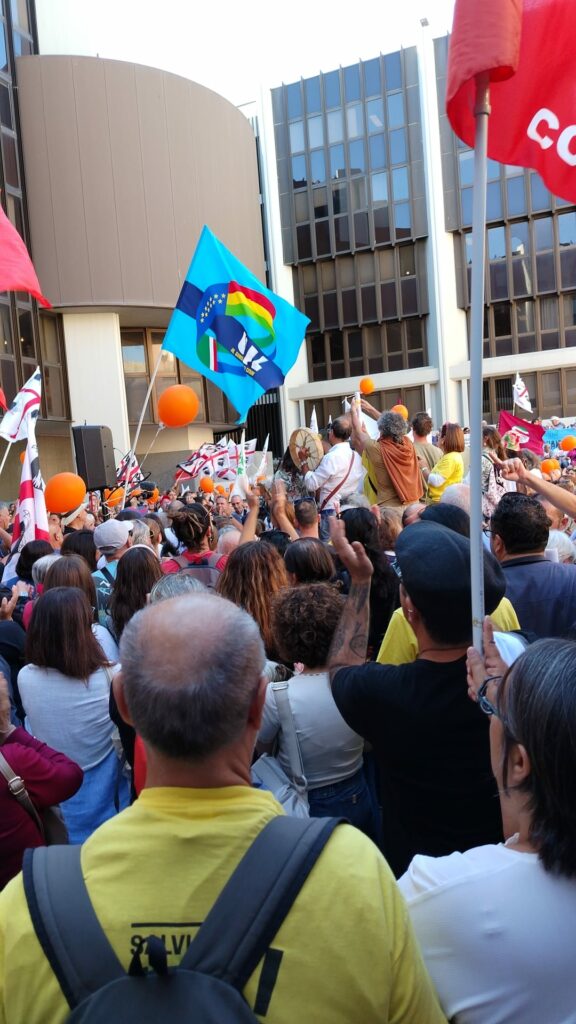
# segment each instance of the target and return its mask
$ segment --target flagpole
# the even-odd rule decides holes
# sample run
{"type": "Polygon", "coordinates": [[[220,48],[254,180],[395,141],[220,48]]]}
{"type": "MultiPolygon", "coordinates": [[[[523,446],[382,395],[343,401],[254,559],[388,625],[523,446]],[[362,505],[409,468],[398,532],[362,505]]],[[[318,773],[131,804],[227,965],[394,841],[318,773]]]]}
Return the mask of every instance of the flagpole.
{"type": "Polygon", "coordinates": [[[10,451],[13,443],[12,441],[8,441],[7,447],[4,454],[2,461],[0,465],[0,475],[1,475],[8,457],[10,451]]]}
{"type": "Polygon", "coordinates": [[[470,497],[471,505],[470,528],[470,549],[473,645],[482,652],[482,628],[485,607],[484,596],[481,465],[482,461],[483,377],[482,365],[483,361],[484,287],[486,236],[487,147],[489,108],[489,78],[488,73],[476,76],[474,171],[472,234],[473,238],[471,286],[470,343],[470,385],[469,389],[471,442],[470,449],[470,497]]]}
{"type": "Polygon", "coordinates": [[[124,491],[122,498],[120,511],[124,509],[126,501],[131,473],[136,457],[136,448],[143,423],[146,408],[150,399],[157,374],[160,367],[163,352],[161,346],[156,365],[152,374],[141,412],[135,435],[133,444],[130,450],[130,458],[126,469],[126,473],[124,491]]]}

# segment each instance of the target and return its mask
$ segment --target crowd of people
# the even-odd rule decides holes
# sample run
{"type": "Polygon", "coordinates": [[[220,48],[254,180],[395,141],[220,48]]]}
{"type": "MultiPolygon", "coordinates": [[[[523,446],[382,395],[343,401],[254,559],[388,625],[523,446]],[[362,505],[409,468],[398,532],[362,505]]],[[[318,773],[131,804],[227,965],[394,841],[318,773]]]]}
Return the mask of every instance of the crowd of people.
{"type": "MultiPolygon", "coordinates": [[[[548,474],[537,457],[511,447],[492,425],[483,428],[482,484],[485,619],[483,652],[471,647],[470,494],[465,431],[455,422],[434,431],[430,415],[380,411],[363,401],[329,425],[321,461],[312,467],[309,452],[285,453],[274,479],[224,495],[208,488],[166,493],[153,506],[141,492],[120,513],[94,504],[50,517],[50,540],[24,545],[12,575],[0,587],[0,1023],[65,1021],[73,1005],[40,930],[31,906],[29,849],[51,848],[55,836],[81,848],[81,873],[102,929],[124,971],[146,950],[148,935],[159,932],[170,967],[192,948],[219,893],[264,828],[291,806],[256,770],[272,763],[312,819],[341,818],[304,882],[240,986],[257,1018],[426,1024],[568,1024],[576,1022],[576,985],[572,979],[576,908],[576,695],[571,658],[576,654],[576,472],[569,463],[548,474]],[[378,439],[366,432],[365,416],[377,420],[378,439]]],[[[8,561],[13,508],[0,507],[0,538],[8,561]]]]}

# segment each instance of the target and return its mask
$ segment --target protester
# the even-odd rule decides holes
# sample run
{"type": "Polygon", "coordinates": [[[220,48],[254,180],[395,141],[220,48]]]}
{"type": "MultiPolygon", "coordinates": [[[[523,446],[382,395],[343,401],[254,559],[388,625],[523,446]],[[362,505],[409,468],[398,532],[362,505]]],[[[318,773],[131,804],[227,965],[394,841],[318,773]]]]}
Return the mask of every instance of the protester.
{"type": "Polygon", "coordinates": [[[217,529],[221,529],[224,527],[230,527],[236,529],[240,529],[240,522],[237,517],[230,502],[226,496],[218,494],[215,498],[214,503],[214,507],[213,522],[217,529]]]}
{"type": "Polygon", "coordinates": [[[151,604],[174,597],[183,596],[193,592],[208,592],[208,588],[193,576],[186,572],[182,572],[177,574],[164,575],[154,584],[150,593],[150,604],[151,604]]]}
{"type": "MultiPolygon", "coordinates": [[[[121,648],[122,674],[114,683],[118,705],[143,738],[148,762],[146,788],[131,808],[101,828],[83,847],[81,866],[89,894],[125,971],[137,950],[141,950],[151,926],[135,922],[172,922],[162,926],[171,964],[176,967],[198,929],[189,922],[204,922],[221,889],[264,826],[281,814],[271,794],[251,788],[250,765],[265,698],[264,651],[259,632],[248,615],[214,595],[202,594],[157,604],[138,613],[124,631],[121,648]]],[[[260,963],[242,989],[249,1009],[266,1004],[266,1016],[277,1023],[331,1018],[368,1024],[440,1024],[444,1020],[417,950],[404,906],[387,866],[374,845],[356,829],[342,823],[332,835],[274,937],[274,968],[263,989],[260,963]],[[362,924],[351,936],[350,907],[362,924]]],[[[70,1012],[65,997],[34,935],[21,879],[16,879],[0,897],[0,946],[3,950],[2,983],[6,1024],[33,1020],[60,1021],[70,1012]]],[[[285,862],[289,848],[276,854],[285,862]]]]}
{"type": "Polygon", "coordinates": [[[237,494],[233,494],[230,499],[230,503],[233,516],[242,526],[248,513],[248,510],[242,497],[237,494]]]}
{"type": "Polygon", "coordinates": [[[132,531],[132,546],[145,546],[154,551],[153,543],[149,524],[143,520],[138,521],[134,521],[132,531]]]}
{"type": "Polygon", "coordinates": [[[33,540],[24,545],[21,550],[15,567],[16,579],[11,581],[6,581],[7,584],[12,585],[16,582],[21,582],[26,584],[31,587],[33,584],[32,570],[33,566],[37,560],[46,555],[52,554],[53,549],[47,541],[41,540],[33,540]]]}
{"type": "Polygon", "coordinates": [[[506,457],[499,432],[493,427],[487,425],[483,427],[482,434],[483,443],[481,477],[482,499],[482,511],[485,524],[489,523],[492,514],[505,491],[505,482],[501,476],[497,461],[502,461],[506,457]]]}
{"type": "Polygon", "coordinates": [[[60,550],[61,555],[76,554],[84,558],[88,566],[91,573],[97,572],[97,550],[94,538],[94,530],[85,528],[81,530],[75,530],[64,537],[60,550]]]}
{"type": "Polygon", "coordinates": [[[99,567],[93,574],[96,587],[98,616],[101,624],[105,626],[109,604],[120,558],[127,552],[132,543],[131,535],[133,527],[132,521],[108,520],[97,527],[94,532],[94,541],[102,556],[100,560],[99,567]]]}
{"type": "Polygon", "coordinates": [[[442,425],[439,441],[443,454],[438,463],[430,470],[422,464],[422,472],[428,486],[427,494],[429,502],[439,502],[445,488],[452,484],[457,484],[462,481],[464,473],[464,464],[462,454],[465,448],[465,444],[463,430],[459,424],[449,422],[442,425]]]}
{"type": "MultiPolygon", "coordinates": [[[[486,724],[466,695],[466,651],[473,637],[470,592],[470,551],[467,539],[435,523],[417,523],[404,530],[397,541],[396,553],[401,582],[400,599],[406,616],[417,638],[418,658],[414,663],[397,666],[365,663],[369,617],[369,599],[372,565],[361,545],[350,546],[344,535],[344,524],[334,523],[333,542],[337,553],[350,571],[351,587],[328,660],[334,699],[347,724],[371,743],[378,767],[383,817],[383,851],[395,874],[401,875],[416,852],[441,855],[501,839],[501,827],[495,799],[495,788],[490,779],[486,724]]],[[[494,557],[484,552],[485,608],[491,613],[506,591],[503,573],[494,557]]]]}
{"type": "Polygon", "coordinates": [[[71,510],[66,514],[61,517],[61,524],[64,529],[64,536],[76,530],[80,530],[85,529],[88,512],[86,499],[78,508],[71,510]]]}
{"type": "Polygon", "coordinates": [[[54,551],[59,552],[64,538],[63,530],[61,522],[61,515],[50,513],[48,518],[49,528],[50,543],[54,551]]]}
{"type": "Polygon", "coordinates": [[[278,529],[264,530],[259,537],[261,543],[272,545],[283,558],[291,542],[291,538],[288,533],[278,529]]]}
{"type": "Polygon", "coordinates": [[[296,499],[294,503],[294,509],[297,533],[301,539],[307,537],[315,539],[319,538],[319,513],[317,504],[313,497],[306,497],[301,499],[296,499]]]}
{"type": "Polygon", "coordinates": [[[288,577],[283,558],[271,544],[254,541],[237,547],[231,554],[217,585],[218,593],[252,615],[260,629],[268,659],[273,661],[278,660],[278,638],[274,633],[271,604],[276,594],[288,585],[288,577]]]}
{"type": "MultiPolygon", "coordinates": [[[[345,600],[332,586],[320,583],[283,590],[275,598],[273,610],[273,630],[278,639],[279,651],[284,664],[303,666],[288,682],[288,695],[290,708],[298,738],[311,815],[319,817],[341,815],[373,839],[378,835],[378,820],[363,768],[363,740],[348,727],[337,708],[332,695],[326,663],[331,643],[345,600]]],[[[262,723],[258,738],[258,750],[270,753],[278,739],[278,758],[283,769],[290,777],[289,741],[283,733],[272,683],[267,688],[262,723]]]]}
{"type": "Polygon", "coordinates": [[[329,540],[329,521],[336,513],[335,503],[345,494],[355,492],[364,477],[360,457],[350,446],[352,427],[349,417],[342,416],[333,421],[328,431],[328,440],[331,446],[315,470],[311,471],[305,457],[301,459],[300,468],[304,474],[304,483],[309,493],[319,491],[320,535],[320,540],[329,540]]]}
{"type": "Polygon", "coordinates": [[[429,442],[428,438],[432,431],[433,426],[431,417],[426,412],[419,412],[413,418],[411,423],[414,447],[419,461],[424,462],[430,471],[439,462],[442,457],[442,451],[434,445],[429,442]]]}
{"type": "Polygon", "coordinates": [[[64,558],[57,558],[50,567],[46,575],[42,592],[45,593],[54,588],[75,587],[83,591],[93,611],[92,632],[98,643],[107,661],[113,664],[117,663],[119,659],[119,654],[117,642],[108,628],[99,623],[96,608],[96,593],[94,579],[88,568],[86,561],[81,555],[70,554],[64,558]]]}
{"type": "Polygon", "coordinates": [[[558,562],[565,564],[573,564],[576,560],[576,547],[573,542],[565,532],[555,529],[550,529],[545,554],[547,558],[550,551],[554,551],[558,553],[558,562]]]}
{"type": "MultiPolygon", "coordinates": [[[[21,778],[32,804],[40,814],[51,806],[67,800],[77,792],[82,783],[83,774],[81,768],[67,757],[32,736],[23,728],[14,726],[10,719],[10,702],[7,680],[0,674],[0,753],[13,773],[21,778]]],[[[16,798],[10,790],[7,779],[0,773],[0,890],[21,870],[23,855],[26,849],[45,845],[45,839],[33,817],[16,798]]]]}
{"type": "Polygon", "coordinates": [[[229,555],[238,545],[240,541],[240,534],[234,527],[225,527],[219,531],[219,532],[216,550],[218,554],[229,555]]]}
{"type": "Polygon", "coordinates": [[[34,610],[26,642],[27,663],[19,674],[18,684],[22,701],[32,733],[39,739],[60,750],[84,770],[84,781],[78,793],[61,805],[71,842],[81,843],[104,821],[116,813],[115,801],[120,806],[126,805],[129,789],[120,771],[119,761],[113,743],[113,726],[108,713],[110,683],[113,672],[92,632],[92,609],[84,593],[76,587],[56,587],[40,597],[34,610]]]}
{"type": "Polygon", "coordinates": [[[396,541],[403,528],[402,523],[402,517],[399,509],[381,507],[379,511],[377,523],[379,545],[389,559],[393,560],[396,541]]]}
{"type": "MultiPolygon", "coordinates": [[[[344,523],[346,538],[350,544],[361,543],[372,564],[373,570],[370,589],[370,621],[367,652],[367,660],[374,660],[378,653],[392,614],[399,604],[399,581],[379,543],[378,528],[374,515],[366,509],[349,509],[341,514],[341,518],[344,523]]],[[[344,583],[344,592],[348,594],[350,587],[350,579],[346,569],[340,576],[344,583]]]]}
{"type": "Polygon", "coordinates": [[[352,442],[356,451],[362,453],[367,461],[367,477],[378,505],[396,507],[408,505],[418,501],[422,496],[424,488],[415,448],[406,436],[407,424],[402,416],[393,412],[384,412],[378,419],[379,440],[373,441],[363,429],[359,411],[354,401],[351,412],[352,424],[352,442]]]}
{"type": "Polygon", "coordinates": [[[197,577],[210,588],[215,588],[227,561],[227,556],[212,552],[214,537],[210,516],[206,509],[197,503],[172,511],[172,527],[177,541],[183,548],[182,553],[162,562],[163,573],[174,573],[184,569],[197,577]]]}
{"type": "Polygon", "coordinates": [[[291,585],[329,582],[335,578],[336,570],[334,560],[330,551],[320,540],[311,538],[301,538],[289,544],[284,554],[284,561],[291,585]]]}
{"type": "Polygon", "coordinates": [[[574,1017],[573,954],[574,921],[576,916],[576,826],[574,814],[574,792],[576,785],[576,691],[574,687],[575,642],[543,640],[533,645],[507,670],[502,665],[494,678],[476,651],[469,652],[469,681],[481,710],[490,716],[490,745],[492,766],[497,782],[506,841],[503,845],[488,845],[436,859],[417,856],[400,883],[428,967],[448,1018],[467,1024],[498,1020],[518,1024],[563,1024],[574,1017]],[[485,955],[488,938],[491,956],[485,955]]]}
{"type": "Polygon", "coordinates": [[[109,606],[109,627],[118,644],[127,623],[135,613],[146,605],[153,586],[164,575],[153,550],[144,546],[135,546],[126,552],[119,564],[109,606]]]}

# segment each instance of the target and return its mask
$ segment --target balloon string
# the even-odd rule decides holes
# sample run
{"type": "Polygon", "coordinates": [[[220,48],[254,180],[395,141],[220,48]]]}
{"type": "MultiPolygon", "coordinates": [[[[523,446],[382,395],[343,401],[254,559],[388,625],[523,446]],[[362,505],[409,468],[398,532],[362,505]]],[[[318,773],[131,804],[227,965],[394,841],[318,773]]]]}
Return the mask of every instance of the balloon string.
{"type": "Polygon", "coordinates": [[[158,427],[157,431],[152,440],[145,454],[140,463],[140,470],[143,467],[144,463],[154,444],[159,434],[164,428],[164,424],[160,423],[158,427]]]}

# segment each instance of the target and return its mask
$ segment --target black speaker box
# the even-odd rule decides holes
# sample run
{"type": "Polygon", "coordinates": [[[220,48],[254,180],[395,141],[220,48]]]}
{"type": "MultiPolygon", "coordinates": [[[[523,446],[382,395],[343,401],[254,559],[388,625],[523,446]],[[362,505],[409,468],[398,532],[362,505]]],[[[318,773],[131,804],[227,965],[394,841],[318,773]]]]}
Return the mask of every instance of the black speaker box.
{"type": "Polygon", "coordinates": [[[106,487],[111,488],[116,485],[116,469],[112,435],[109,426],[72,426],[72,433],[78,474],[84,481],[88,490],[94,490],[106,487]]]}

